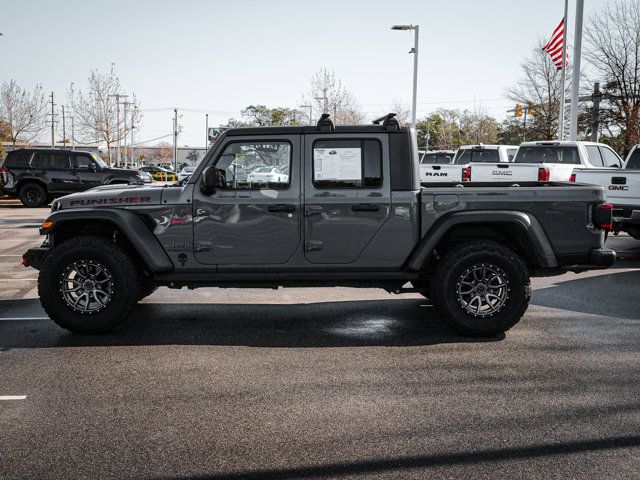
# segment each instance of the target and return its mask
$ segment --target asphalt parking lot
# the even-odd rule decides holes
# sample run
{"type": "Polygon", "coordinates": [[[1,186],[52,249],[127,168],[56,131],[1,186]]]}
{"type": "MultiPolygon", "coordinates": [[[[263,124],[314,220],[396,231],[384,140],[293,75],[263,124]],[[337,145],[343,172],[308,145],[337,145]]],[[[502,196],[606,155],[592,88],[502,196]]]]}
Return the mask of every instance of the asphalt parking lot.
{"type": "Polygon", "coordinates": [[[640,458],[640,242],[624,236],[609,239],[621,258],[612,270],[534,279],[533,302],[523,320],[503,337],[480,341],[458,336],[445,325],[421,296],[393,296],[377,290],[333,289],[245,290],[228,289],[174,290],[162,288],[137,307],[133,320],[118,333],[101,336],[77,336],[60,329],[47,319],[36,298],[36,271],[20,266],[21,253],[40,241],[36,228],[48,210],[1,205],[0,214],[0,479],[68,478],[215,479],[382,478],[638,478],[640,458]]]}

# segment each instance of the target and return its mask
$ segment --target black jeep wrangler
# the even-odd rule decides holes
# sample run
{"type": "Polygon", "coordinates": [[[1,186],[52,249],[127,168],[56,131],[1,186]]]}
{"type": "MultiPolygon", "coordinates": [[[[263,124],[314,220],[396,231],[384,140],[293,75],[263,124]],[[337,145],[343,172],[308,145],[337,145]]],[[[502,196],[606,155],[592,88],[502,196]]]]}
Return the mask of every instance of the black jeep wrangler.
{"type": "Polygon", "coordinates": [[[123,184],[142,184],[142,178],[138,172],[124,169],[112,168],[106,165],[99,156],[86,152],[66,150],[24,149],[9,152],[4,162],[0,167],[0,191],[11,196],[18,196],[23,204],[27,207],[39,207],[50,203],[53,198],[72,193],[81,192],[100,185],[123,184]]]}

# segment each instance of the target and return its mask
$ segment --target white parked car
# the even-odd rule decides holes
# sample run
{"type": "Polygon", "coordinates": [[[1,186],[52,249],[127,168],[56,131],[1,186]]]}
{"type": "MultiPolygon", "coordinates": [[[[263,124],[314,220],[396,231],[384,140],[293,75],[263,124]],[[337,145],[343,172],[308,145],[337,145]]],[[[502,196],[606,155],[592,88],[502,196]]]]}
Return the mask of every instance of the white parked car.
{"type": "Polygon", "coordinates": [[[250,183],[288,183],[288,175],[282,171],[279,167],[272,167],[265,166],[256,168],[247,175],[247,181],[250,183]]]}
{"type": "Polygon", "coordinates": [[[195,172],[197,167],[193,166],[186,166],[182,168],[182,169],[178,174],[178,181],[182,181],[190,176],[195,172]]]}
{"type": "Polygon", "coordinates": [[[512,174],[509,180],[514,182],[539,181],[570,181],[574,168],[595,169],[620,169],[623,163],[622,159],[608,146],[600,143],[576,141],[541,141],[539,142],[526,142],[520,145],[511,168],[512,174]],[[536,169],[531,168],[531,164],[538,165],[536,169]]]}

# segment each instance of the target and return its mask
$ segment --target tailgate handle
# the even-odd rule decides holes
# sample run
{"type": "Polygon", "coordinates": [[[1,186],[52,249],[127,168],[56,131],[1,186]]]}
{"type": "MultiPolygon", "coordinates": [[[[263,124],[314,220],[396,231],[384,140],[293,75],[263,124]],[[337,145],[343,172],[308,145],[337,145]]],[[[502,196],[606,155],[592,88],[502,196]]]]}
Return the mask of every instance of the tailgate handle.
{"type": "Polygon", "coordinates": [[[509,165],[507,164],[497,164],[497,167],[500,168],[509,168],[509,165]]]}
{"type": "Polygon", "coordinates": [[[268,207],[268,211],[271,212],[294,212],[295,210],[295,206],[290,204],[278,204],[276,205],[271,205],[268,207]]]}
{"type": "Polygon", "coordinates": [[[611,182],[612,184],[617,185],[625,185],[626,183],[626,177],[612,177],[611,182]]]}
{"type": "Polygon", "coordinates": [[[370,204],[357,204],[352,206],[352,211],[366,211],[371,212],[378,211],[380,207],[378,206],[380,205],[370,204]]]}

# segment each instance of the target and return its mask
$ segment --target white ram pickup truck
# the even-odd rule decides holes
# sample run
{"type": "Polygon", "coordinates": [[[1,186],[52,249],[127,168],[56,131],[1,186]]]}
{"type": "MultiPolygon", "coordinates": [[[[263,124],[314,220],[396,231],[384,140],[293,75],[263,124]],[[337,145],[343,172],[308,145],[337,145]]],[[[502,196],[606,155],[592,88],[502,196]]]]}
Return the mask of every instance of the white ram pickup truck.
{"type": "Polygon", "coordinates": [[[600,143],[576,141],[540,141],[538,142],[526,142],[520,145],[512,166],[512,173],[509,181],[515,182],[544,181],[562,182],[571,180],[571,176],[575,168],[594,169],[620,169],[623,163],[622,159],[608,146],[600,143]],[[531,168],[531,164],[536,165],[535,169],[531,168]]]}
{"type": "Polygon", "coordinates": [[[600,168],[593,169],[575,168],[570,180],[578,183],[598,185],[605,188],[608,202],[613,205],[613,228],[614,233],[625,231],[635,238],[640,240],[640,145],[636,145],[630,152],[625,161],[623,169],[615,170],[600,168]]]}

